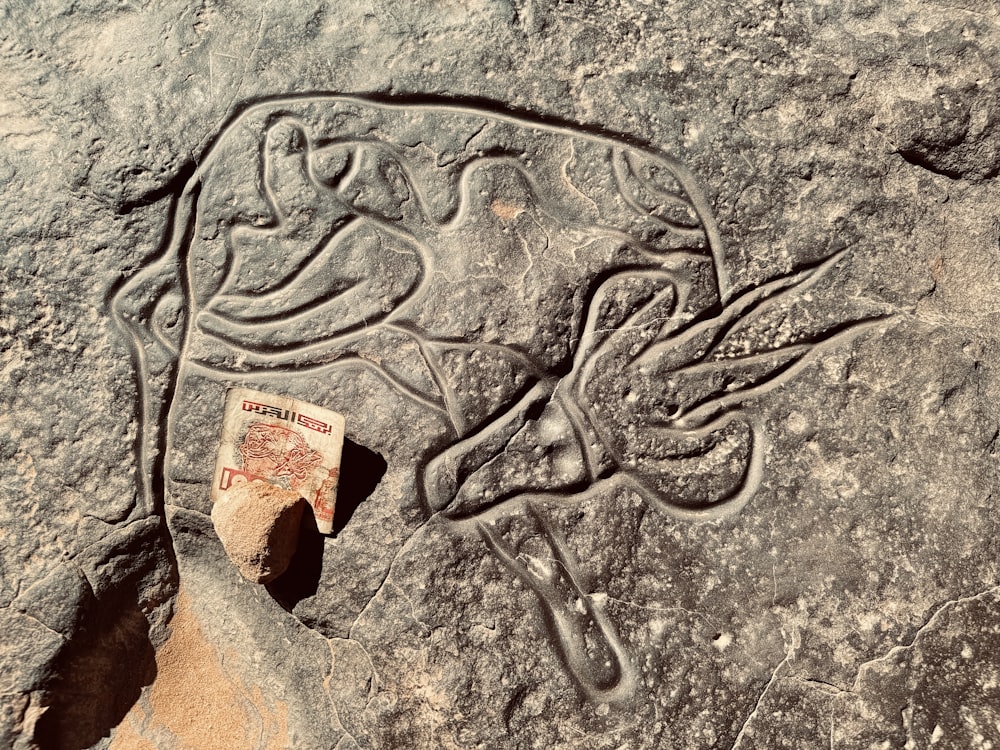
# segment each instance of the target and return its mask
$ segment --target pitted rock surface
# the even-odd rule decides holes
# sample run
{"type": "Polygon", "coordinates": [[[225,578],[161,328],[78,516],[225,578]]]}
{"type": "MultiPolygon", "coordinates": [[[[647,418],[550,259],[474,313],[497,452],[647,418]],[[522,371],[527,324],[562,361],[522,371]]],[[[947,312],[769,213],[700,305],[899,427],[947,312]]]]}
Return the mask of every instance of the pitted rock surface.
{"type": "Polygon", "coordinates": [[[0,348],[0,747],[49,748],[725,748],[997,747],[998,511],[1000,207],[1000,16],[984,2],[821,2],[533,0],[350,3],[92,2],[8,8],[1,25],[0,194],[2,201],[0,348]],[[332,536],[304,524],[285,573],[258,587],[233,566],[212,524],[211,480],[225,390],[238,385],[302,399],[344,413],[349,427],[332,536]]]}

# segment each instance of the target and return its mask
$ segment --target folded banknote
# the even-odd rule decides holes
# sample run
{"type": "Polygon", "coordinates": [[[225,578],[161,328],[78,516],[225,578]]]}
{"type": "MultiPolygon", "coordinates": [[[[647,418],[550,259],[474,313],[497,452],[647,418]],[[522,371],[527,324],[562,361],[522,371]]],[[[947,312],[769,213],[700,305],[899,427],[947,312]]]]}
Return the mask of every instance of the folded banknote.
{"type": "Polygon", "coordinates": [[[342,415],[300,400],[241,388],[229,389],[226,397],[221,438],[211,495],[213,503],[223,499],[231,488],[247,481],[262,480],[300,494],[313,509],[319,531],[325,534],[331,533],[339,478],[345,423],[342,415]]]}

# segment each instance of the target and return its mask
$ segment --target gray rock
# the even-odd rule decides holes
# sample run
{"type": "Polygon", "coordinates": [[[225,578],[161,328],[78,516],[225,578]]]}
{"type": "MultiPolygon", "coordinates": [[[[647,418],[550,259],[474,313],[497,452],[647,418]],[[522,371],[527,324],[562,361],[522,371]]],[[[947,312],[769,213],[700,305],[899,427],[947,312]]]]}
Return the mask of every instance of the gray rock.
{"type": "Polygon", "coordinates": [[[133,7],[100,1],[7,11],[0,39],[6,93],[0,109],[0,188],[4,220],[0,304],[0,746],[51,748],[223,746],[572,748],[987,747],[1000,743],[996,712],[998,346],[998,26],[994,11],[968,2],[919,3],[550,2],[222,5],[133,7]],[[226,388],[236,384],[287,394],[343,412],[349,426],[333,537],[304,526],[285,575],[256,587],[235,570],[212,527],[209,488],[226,388]],[[230,720],[207,733],[208,712],[230,720]]]}

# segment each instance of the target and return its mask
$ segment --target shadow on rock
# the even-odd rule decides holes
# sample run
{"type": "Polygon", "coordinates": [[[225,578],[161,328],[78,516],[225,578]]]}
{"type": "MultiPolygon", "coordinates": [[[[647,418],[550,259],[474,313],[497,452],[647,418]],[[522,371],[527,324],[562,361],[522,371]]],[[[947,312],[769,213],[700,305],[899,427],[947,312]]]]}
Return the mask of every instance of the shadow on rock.
{"type": "MultiPolygon", "coordinates": [[[[300,528],[298,546],[286,571],[278,578],[266,585],[268,592],[282,607],[290,611],[302,600],[315,595],[321,578],[325,537],[318,530],[313,514],[307,511],[303,515],[300,528]]],[[[358,507],[373,493],[387,470],[387,463],[379,454],[346,438],[341,461],[341,474],[333,523],[333,534],[338,534],[346,527],[358,507]]]]}
{"type": "Polygon", "coordinates": [[[333,522],[333,534],[338,534],[344,529],[361,503],[371,496],[387,470],[387,463],[381,455],[349,439],[345,439],[341,462],[341,474],[339,483],[337,500],[333,522]]]}
{"type": "Polygon", "coordinates": [[[68,641],[53,665],[54,678],[46,688],[52,702],[36,726],[35,740],[43,750],[82,750],[93,746],[119,724],[130,708],[139,698],[143,687],[152,683],[156,675],[155,651],[149,636],[149,623],[141,610],[136,596],[121,592],[120,596],[96,598],[91,595],[77,635],[68,641]]]}
{"type": "Polygon", "coordinates": [[[302,514],[298,545],[286,571],[265,586],[272,597],[284,608],[291,611],[298,602],[315,594],[321,577],[323,554],[323,537],[318,530],[313,513],[308,510],[302,514]]]}

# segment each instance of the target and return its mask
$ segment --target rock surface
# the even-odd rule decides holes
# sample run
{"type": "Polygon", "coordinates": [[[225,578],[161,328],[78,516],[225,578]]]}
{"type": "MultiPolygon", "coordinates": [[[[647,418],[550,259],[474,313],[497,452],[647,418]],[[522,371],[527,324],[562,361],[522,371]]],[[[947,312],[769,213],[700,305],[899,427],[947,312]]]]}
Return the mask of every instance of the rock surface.
{"type": "Polygon", "coordinates": [[[307,503],[297,492],[284,489],[256,479],[234,486],[219,500],[212,505],[211,516],[213,525],[227,555],[243,576],[253,583],[268,583],[286,571],[297,549],[301,519],[307,503]]]}
{"type": "Polygon", "coordinates": [[[1000,430],[1000,221],[1000,15],[985,2],[824,2],[534,0],[344,3],[127,3],[93,0],[5,8],[1,26],[0,193],[4,224],[0,267],[0,746],[20,748],[562,748],[999,747],[996,623],[1000,620],[997,441],[1000,430]],[[264,587],[249,584],[231,564],[212,526],[208,499],[223,393],[235,384],[304,399],[345,414],[349,426],[333,537],[304,532],[287,573],[264,587]]]}

